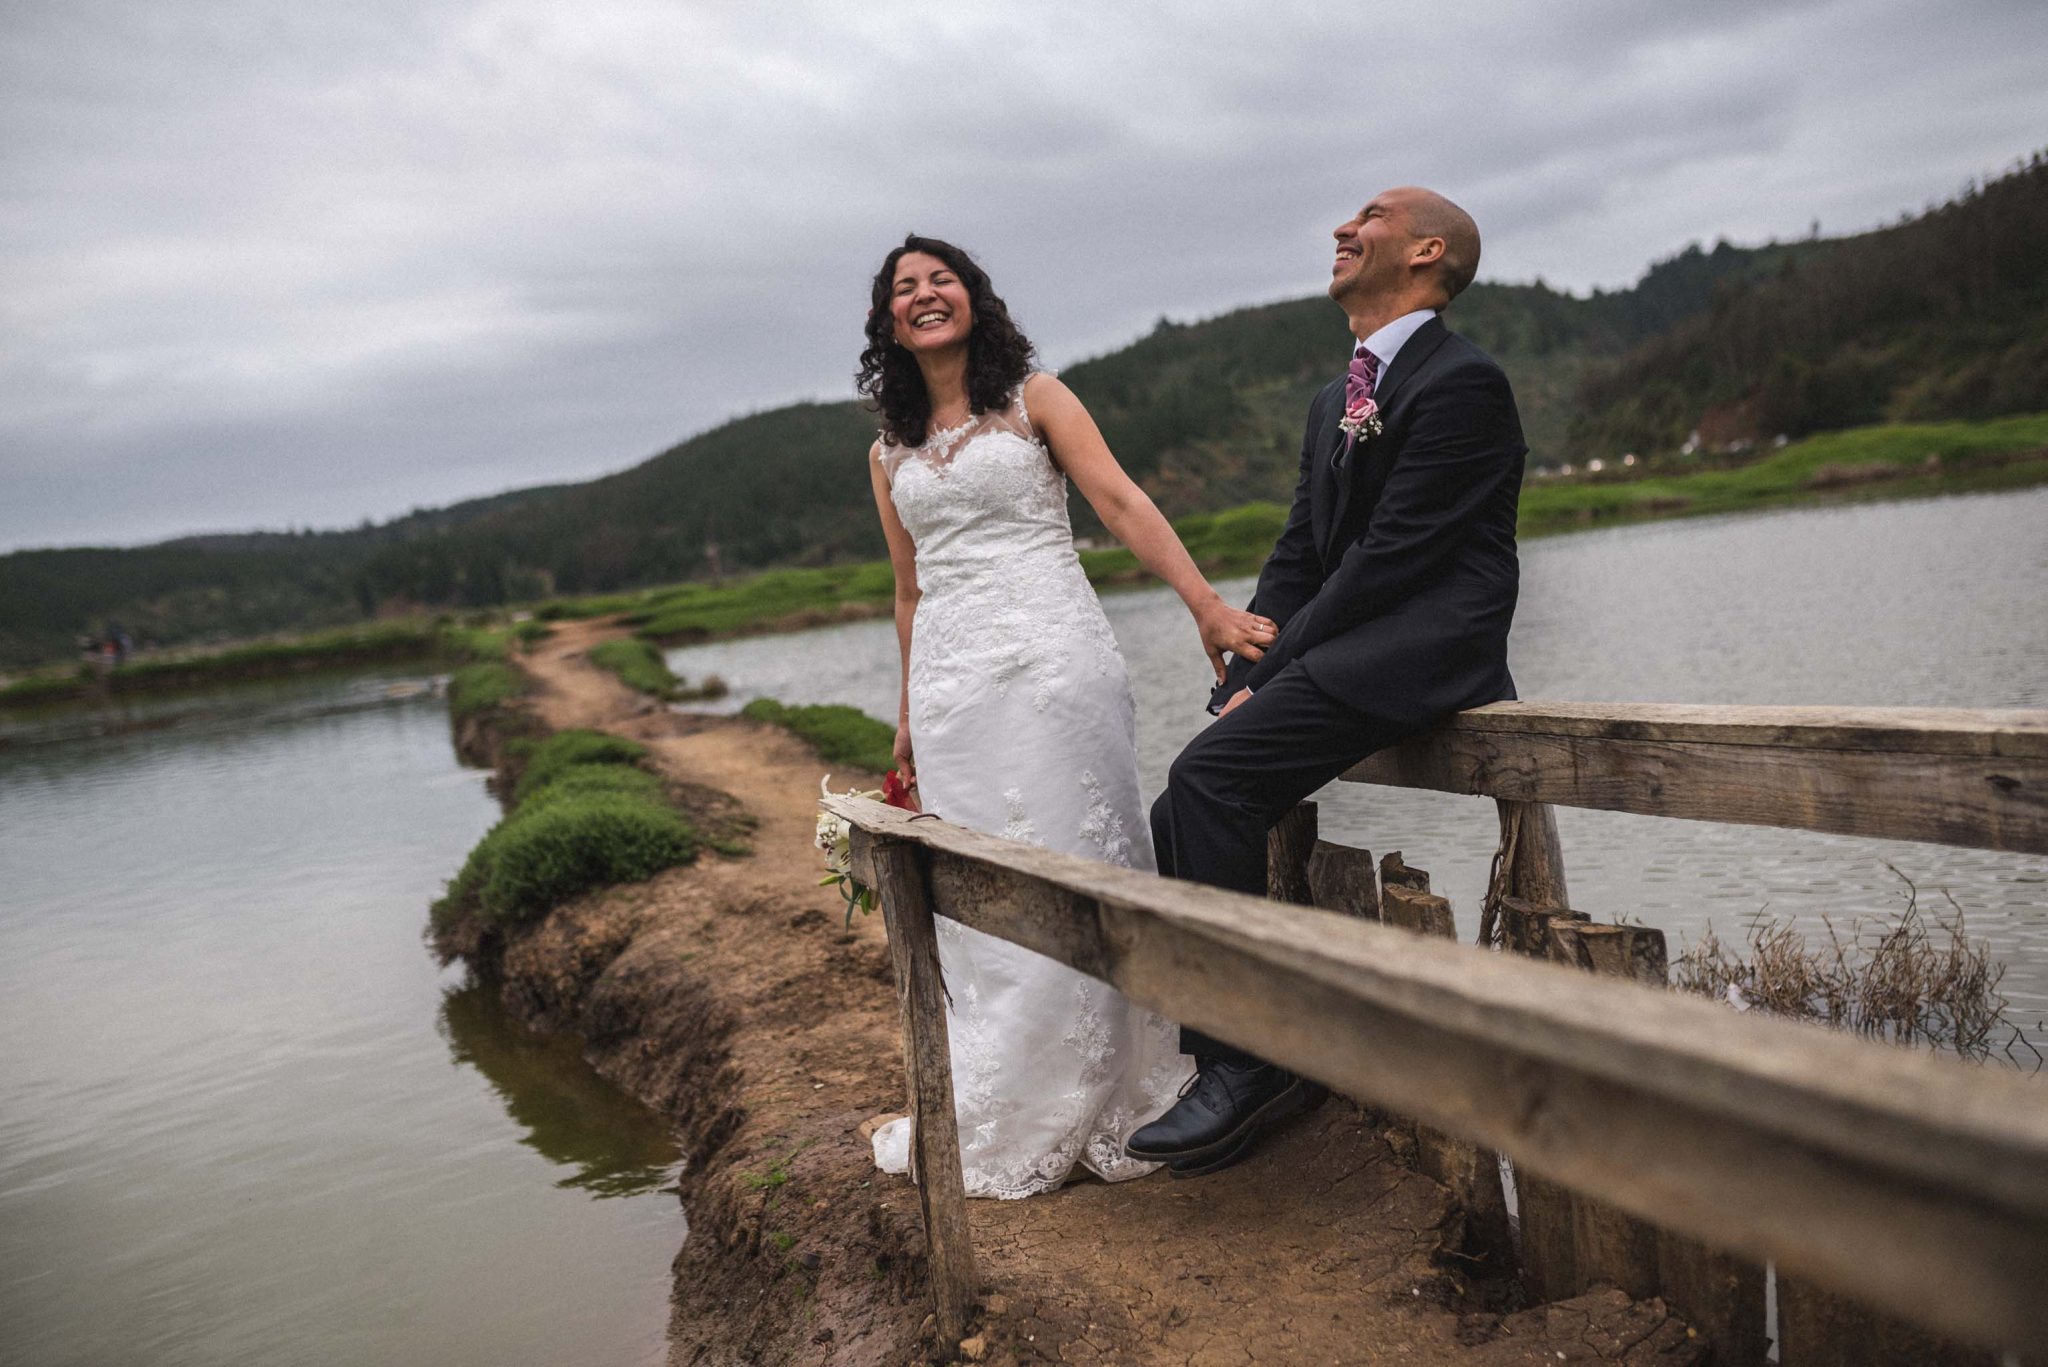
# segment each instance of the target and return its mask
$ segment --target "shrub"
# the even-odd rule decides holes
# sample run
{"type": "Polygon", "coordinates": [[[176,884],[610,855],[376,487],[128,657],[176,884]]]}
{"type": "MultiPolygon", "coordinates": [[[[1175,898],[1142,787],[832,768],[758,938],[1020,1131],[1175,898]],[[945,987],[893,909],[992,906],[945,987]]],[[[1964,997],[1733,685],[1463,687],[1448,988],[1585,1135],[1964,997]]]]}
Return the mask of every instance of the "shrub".
{"type": "Polygon", "coordinates": [[[667,698],[679,682],[657,649],[645,640],[621,639],[601,643],[587,652],[590,662],[614,674],[630,687],[657,697],[667,698]]]}
{"type": "Polygon", "coordinates": [[[568,730],[554,734],[534,747],[525,760],[515,791],[515,801],[522,803],[535,792],[557,781],[576,768],[592,766],[634,766],[648,754],[644,746],[626,739],[588,730],[568,730]]]}
{"type": "Polygon", "coordinates": [[[851,766],[882,774],[894,767],[893,748],[895,730],[854,708],[840,705],[787,706],[773,699],[756,699],[741,711],[749,719],[780,725],[806,740],[828,764],[851,766]]]}
{"type": "Polygon", "coordinates": [[[521,921],[583,892],[612,884],[641,881],[668,867],[689,861],[698,853],[695,833],[679,814],[652,801],[615,794],[588,794],[524,805],[486,838],[485,868],[477,894],[478,909],[489,921],[521,921]]]}
{"type": "Polygon", "coordinates": [[[636,743],[591,731],[567,731],[531,746],[512,810],[478,843],[431,912],[436,933],[454,939],[465,923],[514,924],[542,914],[562,901],[601,887],[643,880],[662,870],[695,859],[702,841],[692,824],[668,803],[659,777],[636,766],[647,750],[636,743]]]}

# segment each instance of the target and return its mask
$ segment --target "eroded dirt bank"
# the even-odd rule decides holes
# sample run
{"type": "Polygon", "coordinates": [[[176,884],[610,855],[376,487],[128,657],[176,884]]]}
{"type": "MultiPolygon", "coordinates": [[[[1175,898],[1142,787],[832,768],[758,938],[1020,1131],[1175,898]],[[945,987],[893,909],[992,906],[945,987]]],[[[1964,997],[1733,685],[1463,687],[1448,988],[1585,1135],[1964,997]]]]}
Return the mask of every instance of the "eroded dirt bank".
{"type": "MultiPolygon", "coordinates": [[[[1032,1201],[971,1203],[971,1225],[988,1295],[984,1323],[963,1349],[930,1337],[915,1195],[905,1180],[875,1173],[860,1123],[901,1106],[903,1090],[896,1010],[879,917],[843,929],[838,894],[820,886],[812,835],[821,763],[787,733],[738,720],[686,716],[654,706],[581,659],[607,628],[576,623],[524,661],[539,685],[532,707],[548,728],[595,727],[646,742],[663,772],[713,809],[727,793],[755,820],[750,858],[705,855],[696,866],[568,904],[508,942],[477,947],[479,967],[497,976],[509,1006],[538,1027],[579,1032],[596,1067],[675,1120],[690,1157],[682,1188],[692,1232],[675,1265],[672,1363],[895,1364],[956,1355],[993,1363],[1450,1363],[1482,1367],[1561,1362],[1696,1363],[1704,1348],[1656,1302],[1634,1303],[1617,1291],[1503,1315],[1499,1289],[1470,1283],[1459,1268],[1460,1215],[1439,1186],[1403,1165],[1386,1136],[1355,1105],[1335,1099],[1243,1165],[1203,1180],[1173,1181],[1163,1173],[1115,1188],[1089,1180],[1032,1201]]],[[[834,786],[869,785],[871,776],[839,774],[834,786]]]]}

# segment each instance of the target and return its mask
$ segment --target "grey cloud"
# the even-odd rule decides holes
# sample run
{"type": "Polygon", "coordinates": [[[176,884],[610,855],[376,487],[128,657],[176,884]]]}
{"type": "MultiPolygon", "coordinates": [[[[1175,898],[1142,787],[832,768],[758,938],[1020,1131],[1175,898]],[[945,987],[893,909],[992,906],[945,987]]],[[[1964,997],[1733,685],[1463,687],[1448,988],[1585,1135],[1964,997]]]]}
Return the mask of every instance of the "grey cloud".
{"type": "Polygon", "coordinates": [[[2048,32],[2039,4],[1973,0],[1937,11],[1893,0],[1646,7],[1632,1],[1411,8],[1192,3],[1161,10],[1093,5],[550,6],[535,0],[450,0],[289,9],[247,0],[195,9],[112,0],[80,10],[18,10],[0,41],[0,546],[137,539],[236,525],[339,524],[522,484],[592,477],[742,410],[847,393],[868,276],[882,252],[911,227],[976,249],[1050,360],[1061,364],[1129,340],[1162,314],[1184,318],[1313,290],[1326,266],[1328,228],[1381,184],[1422,180],[1458,196],[1486,227],[1489,277],[1616,285],[1689,240],[1848,229],[1890,219],[2030,150],[2048,105],[2031,65],[2048,32]]]}

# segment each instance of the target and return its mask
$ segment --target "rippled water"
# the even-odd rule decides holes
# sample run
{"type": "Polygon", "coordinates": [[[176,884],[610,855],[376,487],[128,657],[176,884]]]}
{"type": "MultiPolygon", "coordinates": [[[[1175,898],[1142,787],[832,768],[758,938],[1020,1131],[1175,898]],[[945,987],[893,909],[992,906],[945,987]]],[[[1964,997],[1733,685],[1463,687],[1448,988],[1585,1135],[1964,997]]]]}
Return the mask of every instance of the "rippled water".
{"type": "Polygon", "coordinates": [[[672,1185],[677,1152],[663,1125],[593,1075],[570,1044],[528,1037],[458,971],[439,971],[419,938],[428,903],[497,813],[477,774],[454,763],[443,704],[416,678],[377,676],[247,688],[94,712],[71,710],[0,723],[0,1361],[27,1364],[527,1364],[658,1362],[663,1354],[669,1263],[685,1232],[672,1185]]]}
{"type": "MultiPolygon", "coordinates": [[[[2000,707],[2048,707],[2048,490],[1657,523],[1534,541],[1523,547],[1523,592],[1510,650],[1520,694],[1529,699],[1766,704],[2000,707]]],[[[1599,919],[1633,918],[1670,932],[1674,954],[1709,924],[1732,940],[1758,910],[1797,918],[1811,933],[1904,906],[1904,885],[1887,863],[1920,885],[1923,908],[1945,911],[1943,889],[1965,909],[1970,935],[1987,940],[2009,969],[2004,988],[2037,1046],[2048,1042],[2048,861],[2039,857],[1564,809],[1557,813],[1573,903],[1599,919]]],[[[892,625],[874,622],[671,651],[671,667],[692,678],[716,672],[733,686],[733,708],[754,697],[854,704],[881,718],[894,717],[899,671],[892,625]]],[[[1455,902],[1462,935],[1472,935],[1497,832],[1490,800],[1334,783],[1318,795],[1324,836],[1383,852],[1397,847],[1455,902]]],[[[1141,768],[1148,793],[1156,793],[1177,750],[1203,725],[1208,678],[1189,618],[1166,589],[1108,595],[1104,604],[1133,672],[1139,705],[1141,768]]],[[[1235,601],[1249,595],[1250,580],[1221,587],[1235,601]]]]}

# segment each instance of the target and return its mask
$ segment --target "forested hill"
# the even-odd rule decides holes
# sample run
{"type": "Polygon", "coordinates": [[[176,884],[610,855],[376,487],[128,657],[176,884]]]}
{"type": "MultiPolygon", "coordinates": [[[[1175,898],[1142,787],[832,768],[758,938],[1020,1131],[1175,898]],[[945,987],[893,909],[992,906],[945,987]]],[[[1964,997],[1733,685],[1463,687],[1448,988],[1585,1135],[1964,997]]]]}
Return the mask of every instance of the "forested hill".
{"type": "MultiPolygon", "coordinates": [[[[1697,429],[1716,445],[1895,417],[1982,416],[2048,407],[2048,171],[2041,157],[1922,216],[1871,233],[1751,248],[1695,246],[1650,268],[1633,288],[1578,297],[1535,285],[1477,284],[1455,303],[1446,320],[1502,361],[1513,379],[1536,462],[1676,449],[1697,429]]],[[[796,405],[730,421],[606,479],[485,498],[352,531],[192,538],[137,550],[37,550],[0,557],[0,665],[64,655],[75,635],[117,620],[135,637],[165,641],[335,623],[405,607],[473,606],[683,579],[707,573],[712,545],[723,571],[881,555],[862,456],[874,423],[852,402],[796,405]]],[[[1118,455],[1172,516],[1288,493],[1307,397],[1341,366],[1348,340],[1342,315],[1319,295],[1187,324],[1166,321],[1130,347],[1068,368],[1063,376],[1090,406],[1118,455]]]]}

